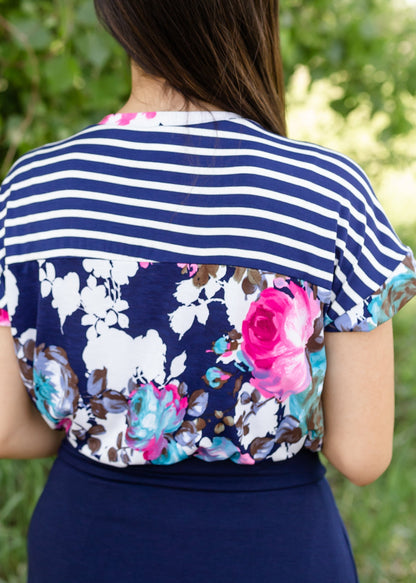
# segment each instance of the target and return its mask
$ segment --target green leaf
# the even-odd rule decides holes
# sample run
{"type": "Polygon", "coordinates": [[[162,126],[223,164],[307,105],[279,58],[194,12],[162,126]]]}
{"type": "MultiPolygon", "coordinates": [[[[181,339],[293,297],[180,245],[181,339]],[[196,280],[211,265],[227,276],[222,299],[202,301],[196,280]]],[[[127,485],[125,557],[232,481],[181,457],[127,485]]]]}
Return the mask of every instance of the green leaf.
{"type": "Polygon", "coordinates": [[[60,94],[65,92],[74,87],[75,76],[80,74],[79,66],[76,60],[71,56],[67,54],[63,54],[51,58],[44,63],[42,74],[46,84],[43,89],[50,94],[60,94]]]}

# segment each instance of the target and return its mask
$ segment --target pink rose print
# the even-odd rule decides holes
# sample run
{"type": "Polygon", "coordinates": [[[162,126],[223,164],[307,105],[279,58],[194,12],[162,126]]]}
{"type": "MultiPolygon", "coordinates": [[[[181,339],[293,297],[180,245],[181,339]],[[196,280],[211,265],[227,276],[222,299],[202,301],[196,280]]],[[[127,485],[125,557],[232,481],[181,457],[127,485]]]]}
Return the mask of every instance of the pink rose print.
{"type": "Polygon", "coordinates": [[[114,123],[119,126],[127,126],[139,116],[147,120],[151,120],[155,118],[158,112],[145,112],[141,113],[120,113],[107,115],[98,125],[103,125],[111,123],[114,123]]]}
{"type": "Polygon", "coordinates": [[[0,326],[10,326],[10,321],[9,316],[7,311],[3,309],[0,309],[0,326]]]}
{"type": "Polygon", "coordinates": [[[129,125],[131,121],[132,121],[137,117],[138,113],[119,113],[115,114],[111,114],[107,116],[101,121],[99,125],[104,125],[114,123],[119,126],[124,126],[129,125]]]}
{"type": "Polygon", "coordinates": [[[306,346],[314,331],[314,321],[321,313],[320,302],[312,296],[312,290],[306,290],[292,282],[282,287],[284,280],[280,279],[275,282],[280,289],[269,288],[262,291],[258,300],[252,303],[242,326],[243,339],[241,349],[245,358],[252,369],[253,377],[250,382],[266,399],[273,395],[281,402],[291,395],[299,393],[307,389],[311,381],[310,366],[306,352],[306,346]]]}
{"type": "Polygon", "coordinates": [[[178,263],[177,266],[188,271],[188,274],[191,279],[197,272],[198,270],[198,265],[196,264],[178,263]]]}
{"type": "Polygon", "coordinates": [[[141,385],[132,391],[129,398],[127,421],[126,442],[130,447],[143,452],[144,459],[150,461],[157,459],[168,445],[167,435],[171,434],[179,428],[183,420],[188,402],[187,398],[180,395],[177,388],[174,384],[169,384],[159,390],[152,382],[145,385],[141,385]]]}

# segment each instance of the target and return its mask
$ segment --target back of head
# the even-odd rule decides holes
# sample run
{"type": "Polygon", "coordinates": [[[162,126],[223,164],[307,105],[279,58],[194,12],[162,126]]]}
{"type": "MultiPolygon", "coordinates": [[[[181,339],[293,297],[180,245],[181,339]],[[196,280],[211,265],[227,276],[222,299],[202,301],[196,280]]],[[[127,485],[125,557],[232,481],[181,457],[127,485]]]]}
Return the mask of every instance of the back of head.
{"type": "Polygon", "coordinates": [[[181,93],[188,102],[196,104],[202,102],[208,103],[219,109],[231,111],[260,123],[264,128],[285,136],[284,87],[279,38],[278,0],[94,0],[99,19],[125,50],[131,59],[147,74],[166,80],[168,86],[181,93]]]}

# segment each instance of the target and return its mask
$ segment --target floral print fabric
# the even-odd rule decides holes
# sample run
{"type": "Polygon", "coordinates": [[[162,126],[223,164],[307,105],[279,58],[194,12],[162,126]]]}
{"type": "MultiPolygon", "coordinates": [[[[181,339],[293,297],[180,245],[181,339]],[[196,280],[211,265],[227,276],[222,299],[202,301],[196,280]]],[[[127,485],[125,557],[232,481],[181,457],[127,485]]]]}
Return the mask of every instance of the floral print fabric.
{"type": "Polygon", "coordinates": [[[316,451],[320,449],[324,432],[321,398],[326,366],[324,338],[324,323],[328,329],[345,326],[347,321],[357,329],[368,329],[387,318],[416,292],[413,262],[406,260],[381,290],[368,299],[354,315],[349,314],[340,322],[325,321],[327,292],[315,286],[277,274],[241,267],[66,258],[12,265],[7,271],[10,319],[23,380],[34,402],[49,426],[66,430],[69,442],[83,454],[101,462],[118,466],[149,463],[172,464],[193,455],[207,461],[229,459],[240,464],[254,464],[267,458],[277,461],[289,458],[303,447],[316,451]]]}

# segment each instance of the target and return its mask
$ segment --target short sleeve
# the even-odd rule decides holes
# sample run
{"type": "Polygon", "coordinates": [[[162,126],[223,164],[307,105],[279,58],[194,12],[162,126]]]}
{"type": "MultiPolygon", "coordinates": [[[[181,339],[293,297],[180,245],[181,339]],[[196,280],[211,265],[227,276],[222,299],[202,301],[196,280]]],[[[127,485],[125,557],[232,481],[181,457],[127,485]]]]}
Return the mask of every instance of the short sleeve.
{"type": "Polygon", "coordinates": [[[5,221],[7,209],[6,203],[9,195],[9,191],[4,182],[0,188],[0,326],[10,326],[10,322],[7,310],[7,301],[5,275],[5,221]]]}
{"type": "Polygon", "coordinates": [[[356,167],[356,179],[346,188],[339,207],[339,216],[336,242],[334,271],[330,303],[326,307],[325,331],[368,331],[388,320],[416,294],[416,265],[412,251],[400,241],[375,195],[367,178],[361,169],[356,167]]]}

